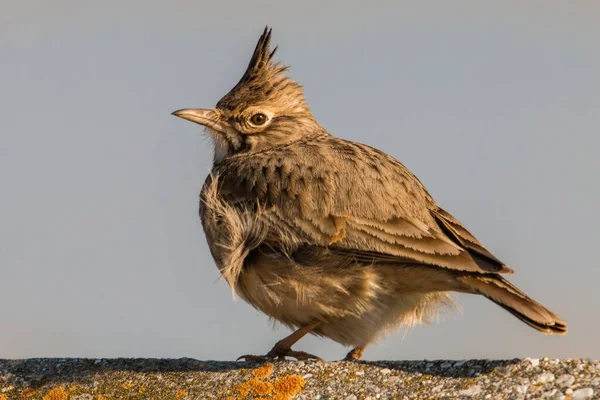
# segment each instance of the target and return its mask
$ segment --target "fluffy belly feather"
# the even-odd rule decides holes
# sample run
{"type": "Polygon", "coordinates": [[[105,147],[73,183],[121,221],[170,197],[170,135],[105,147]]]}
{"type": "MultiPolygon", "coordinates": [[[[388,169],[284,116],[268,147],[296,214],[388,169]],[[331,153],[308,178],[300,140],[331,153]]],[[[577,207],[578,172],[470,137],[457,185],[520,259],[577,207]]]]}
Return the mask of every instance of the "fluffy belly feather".
{"type": "Polygon", "coordinates": [[[437,317],[442,309],[454,307],[453,299],[447,291],[441,289],[444,283],[435,284],[437,277],[424,275],[422,269],[394,265],[366,266],[357,264],[342,267],[297,265],[288,258],[280,255],[271,254],[253,258],[239,275],[236,291],[244,300],[272,318],[291,328],[297,328],[317,320],[323,322],[313,333],[317,335],[327,337],[341,344],[349,346],[364,346],[376,340],[393,328],[407,327],[429,322],[437,317]]]}

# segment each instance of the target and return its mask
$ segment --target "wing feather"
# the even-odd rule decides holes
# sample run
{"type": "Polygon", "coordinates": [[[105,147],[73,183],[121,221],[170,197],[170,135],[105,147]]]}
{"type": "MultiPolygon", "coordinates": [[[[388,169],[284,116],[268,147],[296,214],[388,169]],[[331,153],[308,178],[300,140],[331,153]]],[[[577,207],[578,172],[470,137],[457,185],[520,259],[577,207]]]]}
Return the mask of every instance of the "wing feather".
{"type": "Polygon", "coordinates": [[[317,135],[308,142],[253,154],[230,157],[217,166],[214,172],[222,177],[222,194],[230,202],[246,206],[250,202],[258,202],[261,206],[264,221],[269,227],[267,238],[273,248],[282,247],[289,251],[291,246],[321,246],[339,254],[345,253],[358,260],[369,262],[410,262],[437,266],[456,270],[485,273],[508,273],[512,271],[496,258],[456,219],[438,206],[419,180],[405,167],[391,156],[365,145],[346,141],[326,135],[317,135]],[[277,184],[268,182],[278,178],[277,184]]]}

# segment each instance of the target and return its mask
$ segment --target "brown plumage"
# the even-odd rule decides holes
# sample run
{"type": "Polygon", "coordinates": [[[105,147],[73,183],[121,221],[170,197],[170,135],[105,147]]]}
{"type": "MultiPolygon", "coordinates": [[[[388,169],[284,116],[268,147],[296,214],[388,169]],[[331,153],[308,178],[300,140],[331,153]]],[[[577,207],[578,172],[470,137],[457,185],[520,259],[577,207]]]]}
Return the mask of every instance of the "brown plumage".
{"type": "Polygon", "coordinates": [[[272,318],[298,331],[276,344],[266,357],[272,358],[290,356],[310,359],[311,354],[291,351],[291,345],[309,331],[354,348],[346,357],[356,360],[368,344],[390,329],[428,322],[444,308],[453,306],[451,291],[484,295],[531,326],[545,333],[567,333],[565,322],[505,280],[501,275],[514,272],[492,254],[455,218],[437,205],[420,181],[402,164],[382,151],[332,136],[317,123],[305,101],[301,86],[284,75],[286,68],[274,62],[270,44],[271,32],[266,28],[256,47],[249,65],[240,82],[211,109],[183,109],[173,114],[205,126],[215,145],[214,166],[201,191],[200,214],[211,252],[220,271],[235,293],[272,318]]]}

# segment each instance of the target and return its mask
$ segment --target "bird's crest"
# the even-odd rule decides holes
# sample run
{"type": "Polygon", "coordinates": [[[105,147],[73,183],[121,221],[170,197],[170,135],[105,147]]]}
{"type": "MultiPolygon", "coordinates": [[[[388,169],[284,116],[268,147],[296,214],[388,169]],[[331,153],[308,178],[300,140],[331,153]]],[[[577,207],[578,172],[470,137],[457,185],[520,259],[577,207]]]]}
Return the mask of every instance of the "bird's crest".
{"type": "Polygon", "coordinates": [[[271,29],[266,26],[263,32],[259,39],[247,68],[241,79],[231,91],[224,96],[217,104],[217,108],[232,110],[239,106],[245,106],[249,104],[256,103],[284,95],[299,95],[303,100],[302,86],[282,74],[289,68],[279,63],[273,62],[273,57],[277,50],[277,46],[271,51],[271,29]]]}
{"type": "Polygon", "coordinates": [[[288,68],[277,64],[272,64],[272,60],[277,50],[277,45],[271,52],[270,47],[272,29],[265,27],[263,33],[260,37],[248,66],[243,77],[242,77],[241,82],[250,81],[258,75],[271,72],[276,74],[284,71],[288,68]]]}

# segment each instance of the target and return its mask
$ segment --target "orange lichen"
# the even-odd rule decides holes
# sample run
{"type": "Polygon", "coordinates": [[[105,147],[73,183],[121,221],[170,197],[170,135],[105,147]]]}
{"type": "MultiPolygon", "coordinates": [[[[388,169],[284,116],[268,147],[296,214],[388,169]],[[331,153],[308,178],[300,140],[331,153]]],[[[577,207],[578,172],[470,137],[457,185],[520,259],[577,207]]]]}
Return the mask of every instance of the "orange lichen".
{"type": "Polygon", "coordinates": [[[252,374],[255,378],[259,379],[263,379],[268,377],[273,373],[274,369],[274,364],[272,363],[267,363],[263,365],[252,370],[252,374]]]}
{"type": "Polygon", "coordinates": [[[273,384],[269,382],[262,381],[256,378],[252,378],[246,382],[250,388],[251,392],[255,395],[263,396],[269,394],[273,391],[273,384]]]}
{"type": "Polygon", "coordinates": [[[239,384],[234,387],[234,391],[236,391],[239,395],[239,397],[234,397],[233,400],[243,399],[247,397],[250,393],[250,391],[248,387],[247,386],[247,381],[243,383],[239,384]]]}
{"type": "MultiPolygon", "coordinates": [[[[284,376],[274,382],[270,382],[265,379],[272,375],[275,367],[273,363],[268,363],[251,370],[252,377],[246,381],[238,384],[233,388],[226,400],[246,400],[249,398],[256,400],[290,400],[303,389],[306,382],[302,377],[295,375],[284,376]]],[[[217,397],[224,397],[227,395],[223,393],[217,397]]]]}
{"type": "Polygon", "coordinates": [[[273,391],[273,384],[269,382],[266,382],[256,378],[250,378],[249,380],[236,386],[235,390],[238,392],[240,400],[244,398],[250,394],[258,396],[263,396],[269,394],[273,391]]]}
{"type": "Polygon", "coordinates": [[[50,390],[47,394],[43,396],[42,400],[67,400],[69,396],[68,392],[67,391],[64,386],[60,386],[50,390]]]}
{"type": "Polygon", "coordinates": [[[40,391],[30,388],[25,388],[25,389],[21,391],[20,396],[23,397],[31,397],[37,394],[40,391]]]}
{"type": "Polygon", "coordinates": [[[0,400],[8,400],[8,396],[6,394],[2,393],[0,393],[0,400]]]}
{"type": "Polygon", "coordinates": [[[146,390],[146,388],[144,387],[139,387],[138,389],[138,393],[143,394],[145,394],[146,390]]]}
{"type": "Polygon", "coordinates": [[[125,382],[122,384],[122,388],[125,389],[129,389],[134,385],[130,382],[125,382]]]}
{"type": "Polygon", "coordinates": [[[276,381],[273,386],[277,397],[282,398],[290,398],[300,392],[306,383],[305,379],[300,376],[296,375],[289,375],[291,376],[286,376],[276,381]]]}
{"type": "Polygon", "coordinates": [[[175,394],[176,399],[181,399],[186,397],[187,395],[187,391],[183,389],[179,389],[181,390],[177,390],[175,394]]]}

